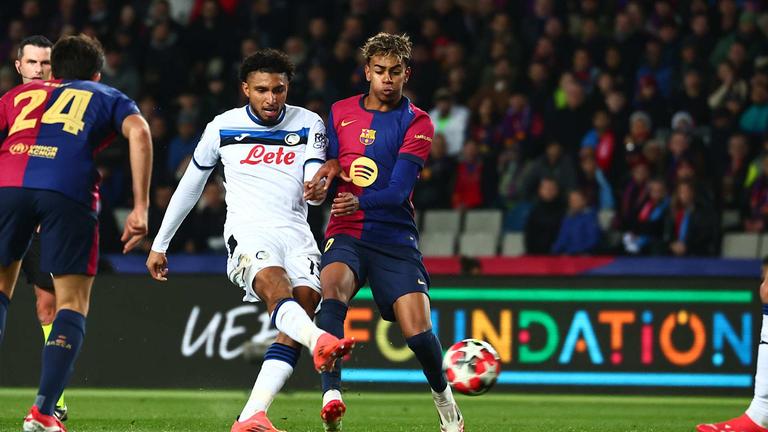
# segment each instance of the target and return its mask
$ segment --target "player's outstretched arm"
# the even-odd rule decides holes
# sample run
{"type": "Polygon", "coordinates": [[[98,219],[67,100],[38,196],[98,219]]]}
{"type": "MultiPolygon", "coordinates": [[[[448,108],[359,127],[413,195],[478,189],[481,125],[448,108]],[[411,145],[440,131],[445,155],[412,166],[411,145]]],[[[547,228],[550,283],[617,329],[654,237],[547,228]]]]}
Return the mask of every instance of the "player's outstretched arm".
{"type": "Polygon", "coordinates": [[[193,160],[189,165],[170,201],[159,230],[155,238],[145,266],[153,278],[159,281],[167,281],[168,263],[165,253],[173,237],[183,221],[200,198],[208,178],[213,170],[199,168],[193,160]]]}
{"type": "Polygon", "coordinates": [[[123,253],[129,252],[145,237],[148,231],[148,223],[149,187],[151,174],[152,158],[152,141],[148,124],[140,114],[134,114],[126,117],[122,124],[122,134],[129,140],[130,159],[134,205],[133,209],[126,219],[125,226],[121,239],[125,243],[123,253]]]}

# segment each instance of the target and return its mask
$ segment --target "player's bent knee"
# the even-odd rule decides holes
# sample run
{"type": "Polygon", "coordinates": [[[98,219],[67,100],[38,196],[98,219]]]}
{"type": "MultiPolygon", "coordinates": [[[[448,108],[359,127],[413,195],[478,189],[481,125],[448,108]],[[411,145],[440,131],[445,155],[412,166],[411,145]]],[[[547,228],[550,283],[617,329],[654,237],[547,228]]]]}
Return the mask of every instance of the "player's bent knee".
{"type": "Polygon", "coordinates": [[[254,278],[253,288],[257,295],[267,304],[270,309],[278,301],[284,298],[292,298],[290,282],[284,269],[277,267],[269,267],[259,271],[254,278]]]}
{"type": "Polygon", "coordinates": [[[295,348],[300,348],[301,346],[300,344],[281,332],[276,336],[275,343],[277,343],[295,348]]]}

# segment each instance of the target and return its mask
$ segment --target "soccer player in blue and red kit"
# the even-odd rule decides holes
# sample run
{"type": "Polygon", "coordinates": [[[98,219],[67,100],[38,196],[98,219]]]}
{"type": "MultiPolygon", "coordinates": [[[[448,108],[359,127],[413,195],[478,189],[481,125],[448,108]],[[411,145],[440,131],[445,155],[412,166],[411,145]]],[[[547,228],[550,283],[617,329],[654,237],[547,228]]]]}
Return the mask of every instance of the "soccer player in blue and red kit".
{"type": "MultiPolygon", "coordinates": [[[[333,105],[328,122],[328,161],[306,186],[307,194],[321,185],[323,176],[328,179],[327,187],[341,170],[341,176],[333,184],[336,194],[332,205],[322,258],[321,284],[324,298],[317,316],[318,327],[342,338],[348,304],[359,288],[368,281],[381,314],[385,320],[398,322],[407,343],[421,364],[438,410],[441,430],[447,432],[463,431],[463,419],[442,371],[442,347],[432,331],[428,293],[429,279],[418,248],[418,234],[414,219],[414,209],[410,199],[418,176],[430,152],[434,130],[429,116],[403,96],[403,88],[410,75],[411,42],[407,36],[381,33],[367,40],[362,50],[365,60],[365,75],[370,84],[369,93],[342,100],[333,105]]],[[[341,398],[340,372],[326,372],[322,374],[323,400],[322,417],[326,431],[341,431],[341,418],[347,409],[341,398]]]]}
{"type": "Polygon", "coordinates": [[[53,81],[36,80],[13,89],[0,98],[0,269],[0,339],[4,331],[5,316],[19,272],[21,262],[37,225],[41,227],[41,271],[53,274],[57,309],[51,333],[43,349],[41,381],[36,399],[23,424],[23,431],[61,432],[67,430],[53,414],[55,404],[67,384],[83,342],[90,295],[98,260],[98,240],[99,178],[93,157],[112,141],[118,132],[129,140],[133,188],[134,208],[127,218],[122,238],[126,253],[138,244],[147,233],[148,194],[152,154],[149,129],[133,101],[117,90],[98,83],[104,60],[103,50],[97,41],[86,36],[69,36],[58,41],[51,53],[53,81]]]}

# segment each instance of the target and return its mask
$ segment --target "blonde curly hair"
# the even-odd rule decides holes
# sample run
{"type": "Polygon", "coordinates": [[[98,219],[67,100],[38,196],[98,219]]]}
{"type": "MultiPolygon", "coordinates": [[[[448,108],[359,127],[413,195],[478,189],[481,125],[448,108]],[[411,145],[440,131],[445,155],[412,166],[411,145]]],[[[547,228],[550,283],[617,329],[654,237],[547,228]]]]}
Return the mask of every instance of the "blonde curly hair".
{"type": "Polygon", "coordinates": [[[404,34],[396,35],[382,32],[369,38],[361,49],[363,55],[367,64],[373,56],[393,56],[407,65],[411,57],[412,43],[408,35],[404,34]]]}

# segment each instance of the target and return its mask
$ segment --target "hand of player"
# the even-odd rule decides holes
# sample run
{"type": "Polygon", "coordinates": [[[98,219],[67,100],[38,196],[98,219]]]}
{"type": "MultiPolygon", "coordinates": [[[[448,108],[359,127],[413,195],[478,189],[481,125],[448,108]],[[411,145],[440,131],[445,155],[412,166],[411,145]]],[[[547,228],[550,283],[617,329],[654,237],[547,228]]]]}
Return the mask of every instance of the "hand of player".
{"type": "Polygon", "coordinates": [[[324,201],[327,195],[327,189],[325,188],[326,182],[325,178],[322,178],[318,183],[312,184],[312,182],[304,182],[304,199],[308,201],[324,201]]]}
{"type": "Polygon", "coordinates": [[[130,251],[140,243],[143,238],[148,234],[148,226],[147,222],[148,218],[148,212],[146,208],[139,208],[135,207],[127,217],[125,223],[124,231],[121,237],[121,241],[125,243],[123,250],[124,254],[130,251]]]}
{"type": "Polygon", "coordinates": [[[358,197],[348,192],[343,193],[339,193],[336,198],[334,198],[331,208],[331,216],[344,216],[352,214],[360,209],[358,197]]]}
{"type": "Polygon", "coordinates": [[[352,180],[341,168],[339,161],[336,159],[330,159],[324,163],[309,183],[311,189],[313,188],[321,182],[324,177],[326,181],[322,188],[327,191],[335,177],[338,176],[344,181],[349,182],[352,180]]]}
{"type": "Polygon", "coordinates": [[[166,255],[163,253],[150,250],[150,252],[146,262],[147,269],[152,277],[153,278],[158,281],[167,281],[168,267],[167,269],[168,261],[166,255]]]}

